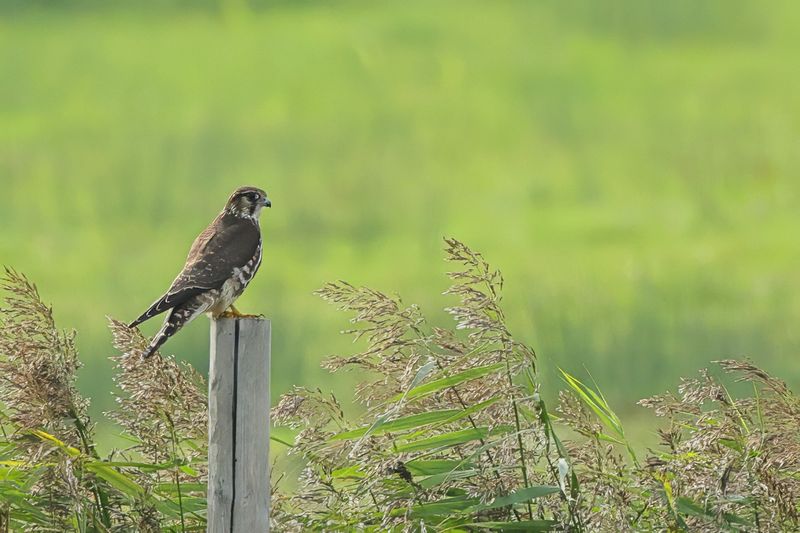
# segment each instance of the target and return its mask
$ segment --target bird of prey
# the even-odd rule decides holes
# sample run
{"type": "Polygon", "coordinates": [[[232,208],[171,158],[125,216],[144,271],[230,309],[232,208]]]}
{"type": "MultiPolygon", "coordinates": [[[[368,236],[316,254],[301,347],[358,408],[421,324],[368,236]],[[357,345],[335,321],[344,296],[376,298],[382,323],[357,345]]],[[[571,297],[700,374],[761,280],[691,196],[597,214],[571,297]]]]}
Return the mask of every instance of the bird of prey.
{"type": "Polygon", "coordinates": [[[132,328],[165,311],[169,311],[162,326],[141,356],[147,359],[173,335],[185,325],[202,313],[207,313],[214,319],[222,315],[242,316],[232,304],[240,296],[259,268],[262,257],[262,243],[259,220],[262,207],[271,207],[271,202],[264,191],[255,187],[240,187],[231,194],[223,210],[195,240],[190,250],[184,267],[167,291],[134,321],[128,325],[132,328]]]}

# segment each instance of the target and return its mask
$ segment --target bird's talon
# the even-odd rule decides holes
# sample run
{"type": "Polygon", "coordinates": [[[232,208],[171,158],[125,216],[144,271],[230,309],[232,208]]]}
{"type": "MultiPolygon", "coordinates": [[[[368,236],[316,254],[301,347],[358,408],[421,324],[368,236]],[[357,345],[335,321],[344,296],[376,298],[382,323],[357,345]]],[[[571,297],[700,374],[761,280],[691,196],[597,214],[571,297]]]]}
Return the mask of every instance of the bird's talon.
{"type": "Polygon", "coordinates": [[[242,313],[232,305],[227,310],[220,315],[219,314],[219,318],[233,318],[237,319],[246,318],[264,318],[264,315],[258,314],[248,314],[242,313]]]}

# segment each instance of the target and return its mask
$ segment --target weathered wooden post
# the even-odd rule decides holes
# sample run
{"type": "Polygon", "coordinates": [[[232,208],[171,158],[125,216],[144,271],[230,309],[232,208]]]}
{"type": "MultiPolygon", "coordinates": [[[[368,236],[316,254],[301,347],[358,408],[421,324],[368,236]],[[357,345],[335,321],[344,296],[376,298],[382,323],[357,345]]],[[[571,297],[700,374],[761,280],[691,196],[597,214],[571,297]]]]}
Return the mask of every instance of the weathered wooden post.
{"type": "Polygon", "coordinates": [[[209,379],[209,467],[207,532],[212,533],[259,533],[269,531],[269,432],[271,324],[269,320],[257,318],[224,318],[212,322],[209,379]]]}

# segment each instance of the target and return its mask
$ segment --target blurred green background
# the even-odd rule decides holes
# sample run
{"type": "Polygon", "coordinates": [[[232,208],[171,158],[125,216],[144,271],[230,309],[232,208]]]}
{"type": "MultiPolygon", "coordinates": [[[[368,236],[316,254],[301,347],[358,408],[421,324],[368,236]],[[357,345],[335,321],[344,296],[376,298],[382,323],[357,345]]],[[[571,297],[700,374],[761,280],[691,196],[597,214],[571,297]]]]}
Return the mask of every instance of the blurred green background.
{"type": "MultiPolygon", "coordinates": [[[[342,279],[402,295],[405,301],[420,303],[435,324],[447,324],[442,235],[455,236],[482,252],[506,274],[505,304],[513,331],[536,348],[549,392],[557,386],[556,364],[580,374],[588,368],[619,411],[635,416],[634,400],[677,386],[678,379],[715,359],[746,356],[797,386],[800,309],[800,191],[799,4],[728,1],[503,2],[239,2],[3,2],[0,9],[0,260],[35,279],[62,327],[76,328],[83,361],[80,388],[92,398],[95,418],[113,405],[110,338],[104,316],[132,320],[163,291],[180,268],[192,239],[215,216],[234,187],[248,183],[266,188],[275,206],[262,217],[266,253],[261,272],[240,302],[242,310],[265,313],[273,320],[273,395],[299,383],[349,394],[355,375],[329,376],[317,367],[323,356],[353,349],[339,333],[348,319],[310,294],[326,280],[342,279]]],[[[207,369],[208,322],[203,317],[165,346],[203,371],[207,369]]],[[[156,319],[142,328],[150,335],[161,322],[156,319]]]]}

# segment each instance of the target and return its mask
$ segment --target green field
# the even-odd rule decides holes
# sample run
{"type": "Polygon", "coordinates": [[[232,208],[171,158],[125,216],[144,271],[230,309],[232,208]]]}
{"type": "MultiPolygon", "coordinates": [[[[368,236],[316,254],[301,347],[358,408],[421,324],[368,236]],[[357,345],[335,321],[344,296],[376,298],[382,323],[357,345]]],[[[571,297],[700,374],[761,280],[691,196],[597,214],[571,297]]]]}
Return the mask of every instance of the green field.
{"type": "MultiPolygon", "coordinates": [[[[252,183],[268,190],[274,207],[262,218],[266,250],[261,272],[240,302],[242,310],[264,313],[273,320],[273,389],[275,396],[297,383],[348,393],[355,376],[328,377],[317,365],[325,355],[350,350],[345,318],[310,293],[325,281],[339,279],[401,294],[406,302],[418,302],[436,322],[448,321],[441,237],[455,236],[482,252],[506,274],[505,307],[515,334],[537,348],[545,383],[557,387],[557,364],[582,375],[587,368],[621,413],[635,413],[634,400],[676,386],[680,377],[721,358],[746,356],[796,387],[800,384],[800,274],[800,148],[799,8],[796,3],[654,1],[601,3],[553,2],[280,2],[248,7],[245,3],[148,3],[53,8],[48,2],[10,2],[0,8],[0,260],[35,279],[62,327],[77,329],[84,365],[79,386],[92,397],[95,416],[112,406],[111,346],[105,315],[129,321],[154,300],[178,272],[192,239],[215,215],[235,186],[252,183]]],[[[166,345],[166,349],[206,371],[208,323],[203,317],[166,345]]]]}

